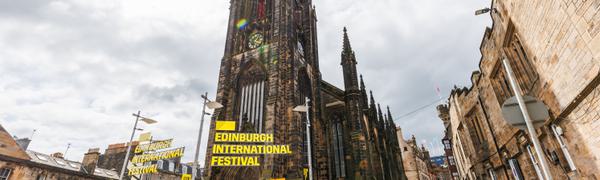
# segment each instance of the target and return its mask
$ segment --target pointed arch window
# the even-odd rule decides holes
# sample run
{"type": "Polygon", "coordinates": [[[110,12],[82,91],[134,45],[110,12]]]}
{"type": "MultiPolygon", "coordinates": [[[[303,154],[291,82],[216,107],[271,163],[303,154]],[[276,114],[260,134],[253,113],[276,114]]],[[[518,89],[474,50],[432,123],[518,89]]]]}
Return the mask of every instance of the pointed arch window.
{"type": "Polygon", "coordinates": [[[341,178],[341,177],[345,177],[345,172],[344,149],[343,144],[344,146],[343,132],[341,120],[339,116],[340,115],[334,115],[332,118],[331,133],[333,147],[334,159],[334,165],[336,177],[341,178]]]}
{"type": "Polygon", "coordinates": [[[264,109],[266,89],[266,76],[265,72],[261,69],[260,65],[256,65],[250,64],[242,73],[239,80],[238,97],[238,130],[242,130],[242,125],[246,123],[250,124],[253,128],[254,132],[262,133],[263,129],[264,109]]]}

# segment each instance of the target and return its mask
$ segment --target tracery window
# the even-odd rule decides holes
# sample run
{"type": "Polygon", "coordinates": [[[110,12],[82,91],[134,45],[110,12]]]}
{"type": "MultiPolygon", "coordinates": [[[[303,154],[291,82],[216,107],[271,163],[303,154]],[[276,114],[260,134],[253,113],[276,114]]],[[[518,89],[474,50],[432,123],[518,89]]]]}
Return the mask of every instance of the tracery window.
{"type": "MultiPolygon", "coordinates": [[[[515,78],[521,89],[520,90],[522,94],[528,94],[532,89],[538,79],[538,74],[532,63],[532,59],[528,55],[525,48],[520,40],[512,22],[509,22],[504,42],[503,51],[510,64],[516,78],[515,78]]],[[[506,100],[515,94],[510,86],[509,80],[504,67],[502,63],[502,59],[499,59],[492,73],[492,85],[499,103],[502,104],[506,100]]]]}
{"type": "Polygon", "coordinates": [[[469,122],[471,137],[475,140],[475,144],[477,145],[481,145],[485,141],[482,127],[481,123],[482,123],[479,118],[478,114],[476,110],[472,110],[466,117],[469,122]]]}
{"type": "Polygon", "coordinates": [[[338,116],[334,116],[333,121],[331,128],[332,130],[332,135],[331,133],[333,148],[334,158],[334,162],[336,177],[340,178],[341,177],[345,177],[345,171],[344,150],[343,143],[344,145],[343,132],[341,120],[338,116]]]}
{"type": "Polygon", "coordinates": [[[238,130],[242,130],[242,126],[247,123],[252,127],[254,132],[262,133],[263,129],[264,109],[266,89],[266,76],[264,72],[259,65],[249,65],[250,67],[243,71],[239,80],[238,97],[238,130]]]}

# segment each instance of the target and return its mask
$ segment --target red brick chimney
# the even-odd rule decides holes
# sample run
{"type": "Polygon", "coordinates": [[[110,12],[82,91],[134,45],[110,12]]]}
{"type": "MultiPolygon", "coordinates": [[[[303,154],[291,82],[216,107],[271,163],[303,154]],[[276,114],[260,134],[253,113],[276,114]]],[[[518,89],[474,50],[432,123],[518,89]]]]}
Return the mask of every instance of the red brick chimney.
{"type": "Polygon", "coordinates": [[[88,174],[94,174],[95,169],[97,165],[99,158],[100,155],[99,148],[90,148],[86,154],[85,152],[82,163],[83,168],[87,171],[88,174]]]}

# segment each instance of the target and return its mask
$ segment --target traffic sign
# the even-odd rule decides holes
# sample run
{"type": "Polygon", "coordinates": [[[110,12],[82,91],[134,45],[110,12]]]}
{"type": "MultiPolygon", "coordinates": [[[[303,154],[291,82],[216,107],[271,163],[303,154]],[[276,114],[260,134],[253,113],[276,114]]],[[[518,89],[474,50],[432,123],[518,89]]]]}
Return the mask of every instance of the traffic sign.
{"type": "MultiPolygon", "coordinates": [[[[515,96],[513,96],[504,102],[502,109],[502,114],[505,120],[511,125],[520,129],[525,130],[527,129],[525,121],[522,113],[519,107],[519,105],[515,96]]],[[[525,101],[526,107],[531,117],[532,122],[536,128],[541,126],[544,122],[549,116],[548,109],[544,103],[540,101],[533,97],[525,95],[522,99],[525,101]]]]}

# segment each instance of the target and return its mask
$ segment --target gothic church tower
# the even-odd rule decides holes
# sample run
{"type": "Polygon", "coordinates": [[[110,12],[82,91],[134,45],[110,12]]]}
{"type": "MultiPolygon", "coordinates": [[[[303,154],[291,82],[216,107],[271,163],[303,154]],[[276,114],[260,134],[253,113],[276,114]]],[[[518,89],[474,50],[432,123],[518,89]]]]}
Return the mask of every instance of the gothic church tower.
{"type": "Polygon", "coordinates": [[[306,113],[292,112],[293,107],[303,104],[306,96],[311,99],[309,114],[312,120],[312,129],[317,129],[311,133],[314,177],[327,177],[326,139],[321,131],[320,109],[318,90],[321,80],[318,64],[316,24],[315,10],[310,0],[230,0],[230,10],[224,55],[221,61],[216,100],[225,106],[215,111],[211,121],[206,159],[206,174],[215,179],[243,179],[276,178],[303,178],[303,168],[307,168],[307,150],[305,126],[306,113]],[[260,155],[261,167],[217,167],[210,164],[215,131],[215,120],[229,120],[237,122],[237,132],[274,133],[274,144],[291,144],[292,155],[260,155]]]}

